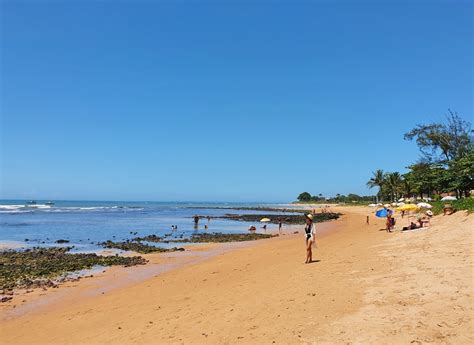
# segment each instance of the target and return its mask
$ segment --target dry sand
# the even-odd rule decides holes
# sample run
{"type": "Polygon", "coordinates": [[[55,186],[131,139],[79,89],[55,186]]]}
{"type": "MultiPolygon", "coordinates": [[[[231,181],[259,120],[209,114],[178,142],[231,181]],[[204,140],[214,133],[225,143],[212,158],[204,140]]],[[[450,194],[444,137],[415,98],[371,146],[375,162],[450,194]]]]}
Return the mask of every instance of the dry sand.
{"type": "Polygon", "coordinates": [[[432,228],[409,232],[385,233],[383,220],[372,218],[369,227],[365,223],[368,208],[338,208],[345,214],[340,221],[330,223],[331,233],[319,238],[314,257],[318,262],[305,265],[304,238],[302,232],[218,252],[212,257],[199,260],[189,259],[185,266],[179,266],[155,276],[99,293],[88,294],[96,281],[104,288],[120,278],[120,268],[100,278],[81,281],[77,286],[57,289],[68,292],[56,302],[46,304],[12,317],[12,305],[2,307],[3,316],[0,326],[0,343],[5,344],[119,344],[131,343],[162,344],[170,343],[205,344],[371,343],[406,344],[415,343],[439,343],[462,344],[473,343],[473,216],[460,212],[450,216],[434,217],[432,228]]]}

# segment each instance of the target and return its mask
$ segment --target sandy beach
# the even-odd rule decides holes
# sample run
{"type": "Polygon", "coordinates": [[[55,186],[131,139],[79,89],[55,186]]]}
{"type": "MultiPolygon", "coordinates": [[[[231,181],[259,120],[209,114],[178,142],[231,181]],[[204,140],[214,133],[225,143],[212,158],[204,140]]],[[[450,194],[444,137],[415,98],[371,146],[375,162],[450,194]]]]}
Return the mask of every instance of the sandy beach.
{"type": "Polygon", "coordinates": [[[112,268],[102,275],[66,285],[54,290],[17,297],[1,307],[0,335],[2,344],[243,344],[345,343],[363,344],[384,342],[389,344],[432,343],[465,344],[474,342],[473,329],[473,236],[474,216],[461,211],[451,216],[435,216],[431,228],[414,231],[387,233],[384,229],[384,220],[371,217],[371,225],[365,225],[368,207],[337,207],[345,215],[339,220],[318,225],[325,233],[319,232],[313,263],[304,265],[305,253],[302,227],[287,228],[285,236],[234,246],[210,245],[206,247],[197,247],[187,255],[155,255],[153,262],[169,267],[161,272],[146,273],[146,266],[138,268],[112,268]],[[132,271],[139,275],[139,279],[125,279],[132,271]],[[47,302],[36,302],[57,294],[47,302]]]}

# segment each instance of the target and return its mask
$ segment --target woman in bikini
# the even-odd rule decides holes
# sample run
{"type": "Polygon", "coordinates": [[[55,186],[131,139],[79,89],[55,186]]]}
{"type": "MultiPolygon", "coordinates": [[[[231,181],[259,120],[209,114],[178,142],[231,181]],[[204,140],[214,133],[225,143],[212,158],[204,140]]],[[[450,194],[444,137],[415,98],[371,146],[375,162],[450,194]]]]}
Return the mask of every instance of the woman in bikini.
{"type": "Polygon", "coordinates": [[[313,220],[313,215],[311,214],[307,214],[306,217],[305,235],[306,237],[306,247],[307,253],[306,260],[305,264],[313,262],[312,261],[312,246],[315,242],[315,234],[313,220]]]}

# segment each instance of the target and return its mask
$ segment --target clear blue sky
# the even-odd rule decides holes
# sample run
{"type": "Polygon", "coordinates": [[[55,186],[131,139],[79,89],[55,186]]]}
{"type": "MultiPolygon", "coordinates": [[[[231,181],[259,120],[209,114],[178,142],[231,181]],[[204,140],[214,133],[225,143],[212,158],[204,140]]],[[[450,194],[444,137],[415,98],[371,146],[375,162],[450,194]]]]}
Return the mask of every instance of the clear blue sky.
{"type": "Polygon", "coordinates": [[[312,2],[296,5],[243,2],[225,6],[201,2],[107,2],[34,2],[2,1],[1,14],[1,198],[116,200],[174,200],[291,201],[302,191],[327,195],[354,193],[368,194],[365,184],[374,169],[401,170],[419,157],[415,144],[403,141],[403,133],[420,123],[442,120],[449,107],[472,121],[473,107],[473,7],[470,1],[410,2],[312,2]]]}

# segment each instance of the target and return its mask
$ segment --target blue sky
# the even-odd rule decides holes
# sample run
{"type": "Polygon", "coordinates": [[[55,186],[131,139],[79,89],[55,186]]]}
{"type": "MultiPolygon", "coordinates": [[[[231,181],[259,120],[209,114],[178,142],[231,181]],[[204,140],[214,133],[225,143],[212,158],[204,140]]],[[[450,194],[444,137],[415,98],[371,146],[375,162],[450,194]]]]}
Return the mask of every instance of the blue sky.
{"type": "Polygon", "coordinates": [[[442,120],[449,107],[472,121],[473,41],[473,8],[471,2],[308,2],[300,4],[235,2],[232,6],[201,2],[75,2],[28,2],[6,1],[1,4],[1,173],[0,198],[46,199],[130,200],[291,201],[302,191],[327,195],[354,193],[368,194],[365,184],[374,169],[402,170],[419,157],[415,144],[403,141],[403,134],[417,124],[442,120]]]}

